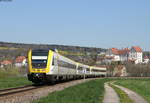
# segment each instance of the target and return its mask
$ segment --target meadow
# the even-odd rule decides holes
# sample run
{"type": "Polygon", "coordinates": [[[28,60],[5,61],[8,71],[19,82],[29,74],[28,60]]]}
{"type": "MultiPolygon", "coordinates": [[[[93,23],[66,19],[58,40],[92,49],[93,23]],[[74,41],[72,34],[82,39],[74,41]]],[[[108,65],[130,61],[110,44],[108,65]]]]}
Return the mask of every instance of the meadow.
{"type": "Polygon", "coordinates": [[[94,80],[84,83],[71,87],[65,89],[61,91],[54,92],[50,94],[46,97],[40,98],[42,99],[40,99],[32,102],[35,103],[102,103],[103,98],[104,94],[104,83],[110,80],[106,79],[96,79],[98,80],[94,80]]]}
{"type": "MultiPolygon", "coordinates": [[[[110,81],[116,81],[115,84],[121,85],[132,90],[136,92],[144,98],[149,103],[150,103],[150,80],[148,79],[108,79],[104,78],[106,79],[98,79],[94,80],[84,83],[67,88],[61,91],[57,91],[49,94],[48,96],[40,98],[40,99],[33,101],[33,103],[49,103],[47,102],[54,103],[102,103],[104,95],[105,90],[104,89],[104,83],[110,81]]],[[[29,81],[28,82],[27,77],[17,77],[14,76],[10,77],[6,77],[0,78],[0,89],[16,87],[26,85],[32,84],[33,83],[29,81]]],[[[121,100],[122,102],[120,103],[126,103],[126,102],[123,101],[130,101],[127,103],[132,103],[133,102],[129,100],[124,92],[119,89],[112,86],[119,95],[119,97],[123,100],[121,100]]]]}
{"type": "Polygon", "coordinates": [[[28,82],[27,77],[9,77],[5,78],[0,78],[0,89],[11,88],[21,86],[32,84],[33,83],[29,81],[28,82]]]}

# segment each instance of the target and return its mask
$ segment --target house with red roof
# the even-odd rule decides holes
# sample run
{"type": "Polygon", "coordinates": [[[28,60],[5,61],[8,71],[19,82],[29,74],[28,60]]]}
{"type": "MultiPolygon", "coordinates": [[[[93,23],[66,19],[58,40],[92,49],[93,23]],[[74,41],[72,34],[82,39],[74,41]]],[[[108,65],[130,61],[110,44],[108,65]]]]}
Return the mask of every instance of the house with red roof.
{"type": "Polygon", "coordinates": [[[122,77],[127,76],[127,72],[126,67],[122,65],[119,65],[115,67],[113,72],[113,76],[118,77],[122,77]]]}
{"type": "Polygon", "coordinates": [[[108,49],[108,51],[106,53],[106,57],[104,57],[108,60],[115,61],[120,61],[119,52],[118,54],[118,49],[116,48],[112,48],[108,49]]]}
{"type": "Polygon", "coordinates": [[[123,61],[121,62],[128,61],[134,61],[135,64],[142,63],[143,59],[142,58],[143,52],[142,54],[142,49],[138,46],[135,46],[131,47],[131,49],[127,48],[122,49],[112,48],[108,49],[108,51],[106,53],[106,58],[109,58],[107,57],[112,58],[108,60],[115,61],[123,61]]]}
{"type": "Polygon", "coordinates": [[[4,61],[0,62],[1,66],[2,67],[10,65],[12,65],[12,61],[10,60],[2,60],[4,61]]]}
{"type": "Polygon", "coordinates": [[[15,66],[19,67],[27,65],[26,64],[26,62],[27,60],[25,56],[18,56],[15,60],[15,66]]]}
{"type": "Polygon", "coordinates": [[[129,53],[129,58],[130,60],[134,60],[135,62],[135,64],[142,63],[143,61],[143,54],[142,49],[138,46],[132,46],[129,53]]]}
{"type": "Polygon", "coordinates": [[[117,49],[117,48],[112,48],[110,49],[106,52],[106,58],[108,58],[109,57],[110,58],[110,57],[113,57],[111,58],[112,59],[112,61],[127,61],[128,60],[129,52],[130,50],[126,48],[125,49],[117,49]],[[113,58],[113,59],[112,58],[113,58]]]}

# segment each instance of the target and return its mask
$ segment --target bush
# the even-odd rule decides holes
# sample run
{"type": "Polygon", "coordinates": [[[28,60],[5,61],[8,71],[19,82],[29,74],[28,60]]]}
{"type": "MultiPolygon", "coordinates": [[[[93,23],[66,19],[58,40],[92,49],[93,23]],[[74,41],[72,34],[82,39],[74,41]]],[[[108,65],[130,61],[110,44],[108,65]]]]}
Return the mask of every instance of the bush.
{"type": "Polygon", "coordinates": [[[125,64],[125,65],[127,69],[128,74],[129,72],[129,76],[136,76],[134,77],[142,76],[146,76],[144,77],[150,76],[150,64],[136,64],[129,63],[125,64]]]}
{"type": "Polygon", "coordinates": [[[0,78],[13,77],[22,76],[26,74],[26,68],[25,67],[21,68],[19,68],[11,66],[6,66],[2,68],[0,68],[0,78]]]}

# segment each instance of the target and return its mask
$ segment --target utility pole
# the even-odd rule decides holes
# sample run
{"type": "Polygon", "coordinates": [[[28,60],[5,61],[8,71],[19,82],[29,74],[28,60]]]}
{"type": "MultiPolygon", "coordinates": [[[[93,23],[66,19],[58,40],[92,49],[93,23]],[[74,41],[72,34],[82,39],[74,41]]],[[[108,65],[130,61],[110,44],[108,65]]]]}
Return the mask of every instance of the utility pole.
{"type": "Polygon", "coordinates": [[[84,79],[85,81],[85,76],[86,68],[84,68],[84,79]]]}

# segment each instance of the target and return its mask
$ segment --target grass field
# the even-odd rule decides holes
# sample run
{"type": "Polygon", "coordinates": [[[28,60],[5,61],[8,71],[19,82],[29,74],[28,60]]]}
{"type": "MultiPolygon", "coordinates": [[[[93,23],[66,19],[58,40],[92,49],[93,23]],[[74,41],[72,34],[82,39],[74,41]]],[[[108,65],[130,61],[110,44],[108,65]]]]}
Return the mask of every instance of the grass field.
{"type": "Polygon", "coordinates": [[[104,94],[104,82],[108,81],[108,79],[100,79],[98,80],[94,80],[81,84],[71,87],[67,88],[62,91],[55,92],[50,94],[46,97],[40,99],[36,101],[33,101],[33,103],[102,103],[103,98],[104,94]]]}
{"type": "Polygon", "coordinates": [[[148,103],[150,103],[150,80],[148,79],[132,79],[128,80],[117,80],[116,84],[121,85],[134,91],[141,95],[144,99],[148,101],[148,103]]]}
{"type": "Polygon", "coordinates": [[[19,74],[19,70],[16,68],[11,69],[13,68],[10,69],[6,69],[8,70],[2,69],[0,67],[0,79],[5,78],[11,77],[14,76],[18,76],[19,74]]]}
{"type": "MultiPolygon", "coordinates": [[[[99,80],[94,80],[84,83],[71,87],[65,89],[61,91],[54,92],[50,94],[46,97],[44,97],[38,100],[32,102],[35,103],[102,103],[103,98],[104,94],[104,83],[110,81],[115,79],[112,79],[97,79],[99,80]]],[[[148,79],[116,79],[115,78],[116,84],[121,85],[134,91],[141,95],[149,103],[150,103],[150,80],[148,79]]],[[[32,84],[32,82],[28,81],[26,77],[8,77],[6,78],[1,78],[0,81],[0,89],[15,87],[32,84]]],[[[119,94],[124,94],[118,89],[115,90],[121,93],[119,94]]],[[[122,100],[125,101],[127,100],[122,100]]]]}
{"type": "Polygon", "coordinates": [[[21,86],[26,85],[33,84],[29,81],[28,81],[26,77],[10,77],[8,78],[1,78],[0,81],[0,89],[8,88],[21,86]]]}

